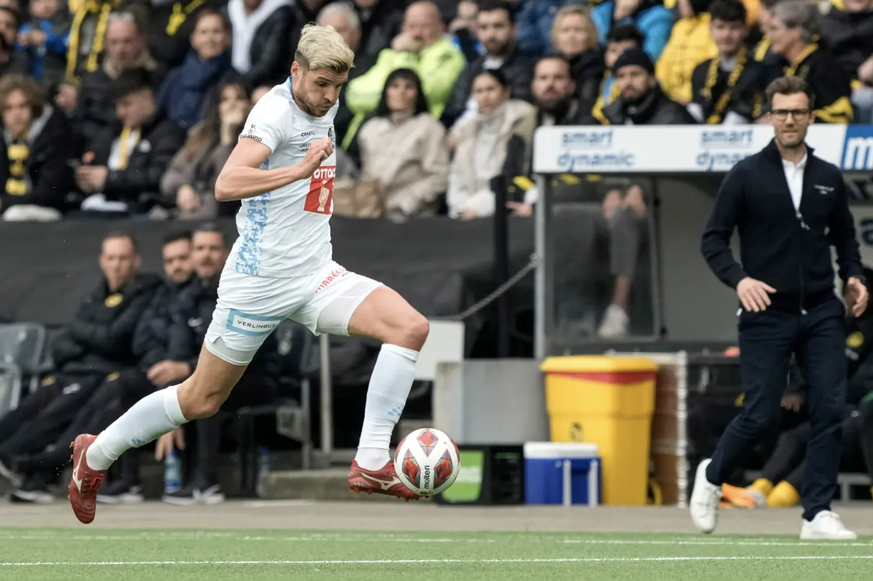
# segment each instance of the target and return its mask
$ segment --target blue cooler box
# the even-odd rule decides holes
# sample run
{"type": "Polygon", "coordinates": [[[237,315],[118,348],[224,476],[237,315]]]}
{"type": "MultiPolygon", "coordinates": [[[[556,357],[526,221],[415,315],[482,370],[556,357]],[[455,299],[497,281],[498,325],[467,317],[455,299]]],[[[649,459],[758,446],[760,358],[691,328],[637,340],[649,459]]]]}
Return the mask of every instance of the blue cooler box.
{"type": "Polygon", "coordinates": [[[525,470],[525,504],[554,505],[582,505],[595,506],[600,503],[600,465],[599,450],[597,444],[579,443],[528,442],[524,446],[525,470]]]}

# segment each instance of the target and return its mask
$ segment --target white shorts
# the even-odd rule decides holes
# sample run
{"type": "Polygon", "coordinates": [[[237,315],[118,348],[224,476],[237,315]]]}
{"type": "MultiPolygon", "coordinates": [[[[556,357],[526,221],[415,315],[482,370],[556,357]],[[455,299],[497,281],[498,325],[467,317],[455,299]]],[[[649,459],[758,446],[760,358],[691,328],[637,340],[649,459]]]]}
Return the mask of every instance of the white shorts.
{"type": "Polygon", "coordinates": [[[380,282],[348,271],[332,260],[314,275],[289,278],[266,278],[246,275],[227,268],[222,274],[218,290],[218,299],[211,323],[206,334],[205,346],[211,353],[233,365],[248,365],[261,345],[282,321],[289,319],[304,325],[314,334],[348,335],[348,325],[354,311],[373,290],[381,286],[380,282]]]}

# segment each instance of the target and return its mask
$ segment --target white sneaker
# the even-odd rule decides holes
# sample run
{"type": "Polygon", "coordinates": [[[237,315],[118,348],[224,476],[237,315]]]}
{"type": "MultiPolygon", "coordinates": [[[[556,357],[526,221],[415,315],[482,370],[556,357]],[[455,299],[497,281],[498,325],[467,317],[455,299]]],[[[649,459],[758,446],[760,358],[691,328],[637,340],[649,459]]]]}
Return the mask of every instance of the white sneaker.
{"type": "Polygon", "coordinates": [[[624,337],[628,334],[629,319],[628,315],[622,307],[615,305],[609,305],[606,310],[598,332],[600,338],[619,338],[624,337]]]}
{"type": "Polygon", "coordinates": [[[800,536],[800,540],[853,540],[857,539],[857,535],[853,532],[846,529],[838,515],[831,511],[821,511],[810,521],[804,520],[800,536]]]}
{"type": "Polygon", "coordinates": [[[706,469],[711,462],[709,458],[699,464],[696,473],[695,482],[690,501],[690,511],[691,517],[696,527],[705,533],[712,533],[717,525],[719,503],[722,495],[721,486],[711,484],[706,478],[706,469]]]}

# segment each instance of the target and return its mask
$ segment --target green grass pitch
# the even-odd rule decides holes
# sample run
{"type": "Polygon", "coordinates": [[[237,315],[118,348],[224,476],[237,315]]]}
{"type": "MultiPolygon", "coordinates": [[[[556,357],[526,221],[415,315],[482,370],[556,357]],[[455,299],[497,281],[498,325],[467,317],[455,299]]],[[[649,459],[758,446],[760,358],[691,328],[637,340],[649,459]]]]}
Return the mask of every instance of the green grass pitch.
{"type": "Polygon", "coordinates": [[[873,578],[873,538],[849,542],[801,542],[795,537],[765,536],[709,536],[641,534],[517,533],[382,533],[237,530],[219,531],[64,529],[0,529],[0,580],[5,581],[202,581],[268,581],[284,579],[351,581],[418,579],[573,581],[598,579],[718,581],[787,580],[795,581],[866,580],[873,578]]]}

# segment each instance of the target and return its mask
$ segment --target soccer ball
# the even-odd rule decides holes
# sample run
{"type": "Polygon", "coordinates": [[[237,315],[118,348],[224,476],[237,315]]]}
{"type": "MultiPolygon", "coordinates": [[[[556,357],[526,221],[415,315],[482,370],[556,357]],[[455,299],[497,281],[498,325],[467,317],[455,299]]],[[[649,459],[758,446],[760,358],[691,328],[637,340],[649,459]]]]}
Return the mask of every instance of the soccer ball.
{"type": "Polygon", "coordinates": [[[424,497],[429,497],[443,492],[453,484],[460,468],[460,454],[457,445],[443,432],[433,428],[423,428],[410,433],[401,441],[395,453],[394,464],[397,475],[403,484],[412,491],[424,497]]]}

